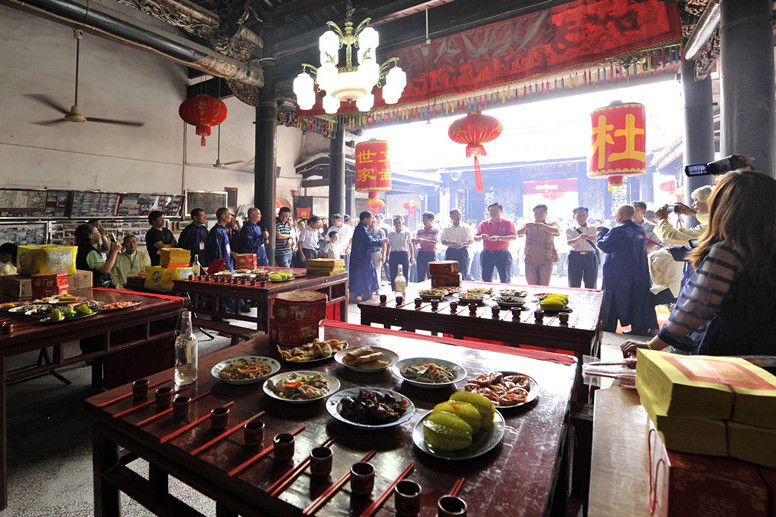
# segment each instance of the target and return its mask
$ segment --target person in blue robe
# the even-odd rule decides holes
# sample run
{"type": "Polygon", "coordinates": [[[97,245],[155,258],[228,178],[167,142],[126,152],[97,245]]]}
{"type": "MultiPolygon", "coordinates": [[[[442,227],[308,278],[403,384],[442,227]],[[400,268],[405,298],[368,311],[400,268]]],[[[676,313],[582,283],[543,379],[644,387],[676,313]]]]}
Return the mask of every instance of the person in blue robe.
{"type": "Polygon", "coordinates": [[[372,221],[372,214],[367,211],[362,211],[359,216],[360,223],[355,227],[352,240],[349,270],[349,288],[353,301],[363,301],[371,299],[373,293],[380,288],[371,253],[376,247],[381,246],[384,240],[371,234],[369,228],[372,221]]]}
{"type": "Polygon", "coordinates": [[[603,323],[602,330],[612,332],[616,331],[618,319],[623,327],[631,324],[631,334],[646,335],[657,330],[658,326],[655,309],[651,303],[650,292],[651,281],[649,275],[647,255],[645,251],[646,243],[644,230],[631,220],[635,212],[631,205],[623,205],[617,211],[615,219],[618,224],[611,229],[602,228],[597,236],[597,246],[605,255],[603,265],[603,287],[604,295],[601,316],[603,323]]]}
{"type": "MultiPolygon", "coordinates": [[[[223,207],[216,210],[216,215],[218,219],[215,225],[209,231],[206,244],[207,264],[211,264],[215,260],[221,259],[225,261],[224,269],[234,271],[234,262],[228,232],[225,226],[231,218],[231,214],[227,208],[223,207]]],[[[228,298],[220,298],[220,307],[223,312],[234,313],[235,306],[234,299],[228,298]]],[[[225,321],[220,316],[211,316],[211,319],[218,321],[225,321]]],[[[241,304],[241,308],[247,309],[247,305],[241,304]]]]}
{"type": "Polygon", "coordinates": [[[206,223],[206,213],[200,208],[194,208],[191,212],[192,223],[186,226],[182,231],[178,241],[178,247],[189,250],[190,252],[190,262],[192,264],[196,255],[200,264],[206,264],[206,253],[205,249],[208,236],[208,231],[206,223]]]}
{"type": "Polygon", "coordinates": [[[237,239],[237,252],[241,254],[257,254],[257,266],[268,266],[268,260],[264,245],[266,240],[267,234],[258,224],[261,218],[261,212],[256,208],[252,208],[248,210],[248,219],[244,224],[241,229],[237,239]]]}

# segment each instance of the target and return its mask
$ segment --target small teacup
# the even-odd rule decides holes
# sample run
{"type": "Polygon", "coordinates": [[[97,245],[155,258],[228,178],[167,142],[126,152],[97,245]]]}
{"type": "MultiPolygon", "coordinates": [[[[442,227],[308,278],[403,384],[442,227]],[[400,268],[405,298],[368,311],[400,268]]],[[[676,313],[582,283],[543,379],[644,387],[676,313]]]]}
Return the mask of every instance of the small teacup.
{"type": "Polygon", "coordinates": [[[161,387],[156,390],[155,394],[156,406],[159,408],[165,408],[169,407],[172,401],[172,387],[161,387]]]}
{"type": "Polygon", "coordinates": [[[226,428],[229,418],[230,409],[227,407],[218,407],[211,410],[211,426],[213,429],[220,430],[226,428]]]}
{"type": "Polygon", "coordinates": [[[149,383],[148,379],[140,379],[133,382],[132,388],[133,396],[137,398],[144,398],[148,394],[149,388],[149,383]]]}
{"type": "Polygon", "coordinates": [[[403,480],[398,483],[394,489],[395,504],[397,515],[401,517],[409,517],[418,515],[420,508],[420,498],[421,488],[419,484],[410,480],[403,480]]]}
{"type": "Polygon", "coordinates": [[[263,443],[265,426],[264,422],[255,419],[248,422],[243,426],[244,432],[244,440],[246,445],[251,446],[257,446],[263,443]]]}
{"type": "Polygon", "coordinates": [[[438,501],[438,517],[465,517],[467,506],[464,500],[458,497],[447,495],[443,495],[438,501]]]}
{"type": "Polygon", "coordinates": [[[273,441],[274,447],[273,451],[275,459],[279,461],[290,461],[294,455],[294,446],[295,438],[293,434],[287,433],[280,433],[274,437],[273,441]]]}
{"type": "Polygon", "coordinates": [[[175,418],[182,419],[188,417],[190,409],[190,398],[186,396],[177,396],[173,401],[173,417],[175,418]]]}
{"type": "Polygon", "coordinates": [[[373,465],[366,462],[359,462],[352,465],[351,470],[351,490],[353,494],[363,495],[367,495],[371,494],[374,486],[375,470],[373,465]]]}
{"type": "Polygon", "coordinates": [[[322,447],[317,447],[312,450],[310,456],[310,464],[311,472],[312,476],[325,477],[331,473],[333,460],[333,453],[332,448],[320,446],[322,447]]]}

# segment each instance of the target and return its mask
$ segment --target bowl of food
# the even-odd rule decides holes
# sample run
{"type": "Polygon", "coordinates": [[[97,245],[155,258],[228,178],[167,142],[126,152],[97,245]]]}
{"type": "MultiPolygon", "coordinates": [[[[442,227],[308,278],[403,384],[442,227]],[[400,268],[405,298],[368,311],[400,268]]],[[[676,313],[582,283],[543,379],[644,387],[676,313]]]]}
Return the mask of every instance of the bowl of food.
{"type": "Polygon", "coordinates": [[[395,375],[411,385],[422,388],[435,389],[447,387],[456,383],[464,379],[467,374],[466,370],[458,364],[443,359],[420,357],[400,360],[391,367],[392,371],[395,375]]]}
{"type": "Polygon", "coordinates": [[[338,392],[329,398],[326,404],[327,411],[337,420],[357,428],[372,430],[388,428],[400,425],[412,418],[415,408],[411,400],[399,393],[386,389],[374,387],[366,387],[364,388],[352,388],[338,392]]]}
{"type": "Polygon", "coordinates": [[[268,379],[263,386],[263,391],[272,398],[286,402],[298,404],[302,404],[320,400],[337,391],[340,387],[340,383],[337,378],[323,372],[309,371],[296,371],[278,374],[268,379]]]}
{"type": "Polygon", "coordinates": [[[223,361],[215,365],[211,370],[211,375],[216,378],[230,384],[240,385],[247,384],[252,384],[260,382],[265,378],[277,372],[280,368],[280,363],[276,360],[268,357],[256,356],[242,356],[223,361]]]}
{"type": "Polygon", "coordinates": [[[365,346],[360,348],[342,350],[336,353],[334,357],[336,362],[353,371],[365,373],[372,373],[382,371],[391,366],[398,360],[398,355],[392,351],[387,349],[378,347],[365,346]]]}

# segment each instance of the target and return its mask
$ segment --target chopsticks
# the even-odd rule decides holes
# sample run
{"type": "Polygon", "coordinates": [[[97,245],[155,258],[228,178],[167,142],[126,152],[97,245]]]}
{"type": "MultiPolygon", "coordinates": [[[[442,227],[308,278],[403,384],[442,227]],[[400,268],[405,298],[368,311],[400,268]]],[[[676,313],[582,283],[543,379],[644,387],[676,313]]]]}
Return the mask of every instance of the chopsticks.
{"type": "Polygon", "coordinates": [[[361,515],[361,517],[372,517],[386,501],[389,498],[397,484],[402,480],[411,472],[414,467],[414,463],[410,463],[388,487],[361,515]]]}
{"type": "Polygon", "coordinates": [[[197,455],[218,442],[223,439],[237,431],[253,419],[258,418],[264,415],[267,411],[260,411],[260,412],[252,416],[244,421],[233,427],[227,430],[221,434],[210,440],[204,444],[190,451],[190,455],[197,455]]]}
{"type": "MultiPolygon", "coordinates": [[[[340,478],[303,510],[302,515],[306,517],[313,515],[324,506],[331,497],[350,480],[351,474],[350,470],[349,470],[340,478]]],[[[371,450],[359,461],[363,462],[367,462],[376,454],[376,450],[371,450]]]]}
{"type": "MultiPolygon", "coordinates": [[[[102,403],[97,406],[102,408],[120,401],[133,396],[133,392],[131,391],[126,394],[107,401],[102,403]]],[[[165,379],[156,383],[149,385],[148,388],[150,389],[173,380],[173,376],[169,378],[165,379]]]]}
{"type": "MultiPolygon", "coordinates": [[[[229,471],[228,475],[231,477],[237,475],[255,462],[262,458],[271,452],[274,448],[274,444],[267,447],[230,471],[229,471]]],[[[298,434],[305,429],[306,425],[300,425],[297,429],[293,430],[290,434],[294,435],[298,434]]]]}
{"type": "MultiPolygon", "coordinates": [[[[172,412],[172,407],[167,409],[152,416],[140,421],[135,424],[138,427],[145,425],[163,416],[172,412]]],[[[210,394],[210,392],[206,392],[191,399],[189,403],[194,402],[210,394]]]]}
{"type": "MultiPolygon", "coordinates": [[[[209,412],[190,423],[171,433],[165,436],[160,439],[160,443],[164,443],[176,437],[211,417],[211,413],[209,412]]],[[[229,401],[231,402],[226,403],[223,407],[227,408],[234,404],[234,401],[229,401]]]]}
{"type": "Polygon", "coordinates": [[[455,497],[459,492],[462,487],[464,482],[465,482],[465,478],[461,476],[456,482],[450,492],[449,495],[455,497]]]}
{"type": "MultiPolygon", "coordinates": [[[[296,480],[304,471],[311,462],[309,455],[295,467],[289,470],[266,490],[271,497],[276,497],[296,480]]],[[[336,437],[331,436],[320,445],[323,447],[328,447],[336,441],[336,437]]]]}
{"type": "MultiPolygon", "coordinates": [[[[150,405],[156,403],[153,399],[118,413],[112,415],[113,418],[119,418],[125,416],[150,405]]],[[[171,395],[177,394],[190,388],[190,386],[186,386],[172,392],[171,395]]]]}

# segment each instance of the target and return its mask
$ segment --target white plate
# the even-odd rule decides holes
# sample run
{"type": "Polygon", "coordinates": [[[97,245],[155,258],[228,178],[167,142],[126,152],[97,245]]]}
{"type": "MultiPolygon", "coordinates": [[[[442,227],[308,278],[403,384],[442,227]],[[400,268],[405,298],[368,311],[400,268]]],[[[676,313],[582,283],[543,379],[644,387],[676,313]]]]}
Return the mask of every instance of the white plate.
{"type": "Polygon", "coordinates": [[[474,293],[460,292],[455,295],[459,300],[460,303],[477,304],[481,304],[490,296],[486,294],[474,293]]]}
{"type": "Polygon", "coordinates": [[[254,384],[262,381],[269,376],[280,370],[280,363],[276,360],[272,358],[260,356],[242,356],[220,362],[211,368],[211,375],[217,379],[230,384],[241,385],[250,384],[254,384]],[[245,361],[253,359],[260,359],[270,366],[270,372],[263,376],[251,379],[239,380],[233,380],[221,378],[219,374],[222,370],[237,362],[245,361]]]}
{"type": "Polygon", "coordinates": [[[420,357],[416,358],[410,358],[401,360],[394,364],[391,369],[394,374],[405,382],[416,387],[431,389],[437,389],[447,387],[456,383],[462,380],[466,377],[467,373],[465,369],[459,365],[455,363],[441,359],[435,358],[420,357]],[[454,380],[442,383],[429,383],[408,379],[402,374],[402,370],[408,366],[427,363],[435,363],[451,370],[454,375],[454,380]]]}
{"type": "Polygon", "coordinates": [[[398,355],[392,351],[381,347],[369,346],[375,352],[382,352],[388,362],[388,364],[384,366],[371,368],[365,368],[357,366],[349,365],[344,362],[344,357],[346,353],[354,349],[344,349],[338,352],[334,355],[335,361],[353,371],[364,373],[370,373],[379,372],[389,368],[398,361],[398,355]]]}
{"type": "Polygon", "coordinates": [[[336,419],[342,422],[358,428],[372,430],[388,428],[398,426],[411,419],[415,411],[415,407],[411,400],[399,393],[386,389],[374,387],[366,387],[362,388],[353,388],[341,391],[333,395],[327,400],[326,407],[329,413],[336,419]],[[347,419],[340,414],[341,404],[346,397],[357,397],[360,391],[365,391],[376,392],[385,395],[390,395],[398,400],[407,402],[407,407],[404,413],[396,421],[384,424],[377,425],[361,424],[347,419]]]}
{"type": "MultiPolygon", "coordinates": [[[[540,391],[538,383],[533,377],[528,376],[529,380],[528,393],[526,401],[515,405],[509,405],[503,406],[494,401],[492,401],[497,409],[502,410],[507,410],[523,406],[530,403],[538,397],[540,391]]],[[[517,375],[527,375],[520,372],[510,371],[500,371],[504,376],[517,375]]]]}
{"type": "Polygon", "coordinates": [[[478,457],[488,452],[497,446],[503,438],[505,431],[505,422],[504,418],[498,411],[494,413],[493,430],[489,435],[476,435],[471,446],[465,449],[454,451],[448,451],[438,450],[431,447],[425,442],[423,422],[431,414],[430,410],[416,425],[412,434],[413,441],[418,448],[424,452],[437,458],[452,460],[464,460],[478,457]]]}
{"type": "Polygon", "coordinates": [[[494,300],[499,306],[508,308],[517,307],[523,307],[525,299],[519,300],[515,298],[505,297],[494,298],[494,300]]]}
{"type": "MultiPolygon", "coordinates": [[[[306,361],[295,361],[287,359],[281,355],[281,360],[289,365],[303,365],[317,363],[327,361],[333,358],[336,352],[328,357],[321,357],[314,359],[306,361]]],[[[277,345],[278,354],[280,349],[290,349],[295,347],[289,346],[283,346],[277,345]]],[[[346,342],[346,346],[341,350],[347,350],[349,347],[349,343],[346,342]]],[[[301,346],[300,344],[296,346],[301,346]]]]}
{"type": "Polygon", "coordinates": [[[323,372],[309,371],[299,370],[301,371],[287,372],[278,374],[266,380],[263,386],[263,391],[269,396],[277,400],[293,404],[304,404],[323,399],[340,389],[340,381],[335,377],[323,372]],[[328,385],[328,390],[326,394],[319,397],[308,399],[288,399],[280,396],[269,387],[270,383],[284,382],[289,378],[294,377],[315,375],[319,374],[323,376],[328,385]]]}

